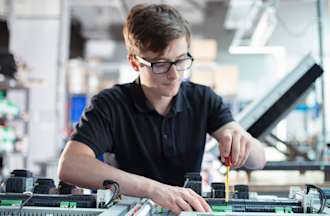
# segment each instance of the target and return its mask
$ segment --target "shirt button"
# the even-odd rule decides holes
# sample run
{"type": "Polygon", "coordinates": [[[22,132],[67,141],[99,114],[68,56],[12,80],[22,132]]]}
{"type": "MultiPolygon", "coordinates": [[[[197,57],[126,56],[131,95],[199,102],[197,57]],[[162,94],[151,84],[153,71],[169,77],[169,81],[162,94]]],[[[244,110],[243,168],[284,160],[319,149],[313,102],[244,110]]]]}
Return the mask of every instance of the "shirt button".
{"type": "Polygon", "coordinates": [[[167,134],[163,134],[163,139],[166,141],[168,137],[167,134]]]}

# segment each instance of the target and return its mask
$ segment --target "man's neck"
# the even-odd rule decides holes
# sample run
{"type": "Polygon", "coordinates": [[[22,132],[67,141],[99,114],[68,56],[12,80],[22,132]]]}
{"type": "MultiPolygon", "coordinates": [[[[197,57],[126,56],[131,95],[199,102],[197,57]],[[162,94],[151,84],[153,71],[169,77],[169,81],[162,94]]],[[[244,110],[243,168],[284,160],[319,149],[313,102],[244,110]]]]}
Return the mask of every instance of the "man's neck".
{"type": "Polygon", "coordinates": [[[171,107],[171,104],[173,97],[160,96],[158,95],[152,94],[152,92],[146,87],[142,85],[141,84],[144,93],[145,95],[149,101],[153,106],[157,112],[161,115],[166,115],[169,111],[171,107]]]}

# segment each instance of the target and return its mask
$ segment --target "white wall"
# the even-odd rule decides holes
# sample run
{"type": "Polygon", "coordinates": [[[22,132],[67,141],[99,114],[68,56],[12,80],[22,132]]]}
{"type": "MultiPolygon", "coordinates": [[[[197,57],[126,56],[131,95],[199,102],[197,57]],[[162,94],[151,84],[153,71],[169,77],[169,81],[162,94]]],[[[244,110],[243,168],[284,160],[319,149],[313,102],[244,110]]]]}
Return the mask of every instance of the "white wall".
{"type": "Polygon", "coordinates": [[[282,76],[284,74],[278,74],[276,64],[276,60],[273,55],[269,54],[237,54],[231,55],[224,53],[219,55],[218,63],[233,64],[238,66],[240,72],[239,77],[238,95],[239,99],[244,100],[253,100],[261,96],[270,89],[274,82],[278,81],[282,76]]]}

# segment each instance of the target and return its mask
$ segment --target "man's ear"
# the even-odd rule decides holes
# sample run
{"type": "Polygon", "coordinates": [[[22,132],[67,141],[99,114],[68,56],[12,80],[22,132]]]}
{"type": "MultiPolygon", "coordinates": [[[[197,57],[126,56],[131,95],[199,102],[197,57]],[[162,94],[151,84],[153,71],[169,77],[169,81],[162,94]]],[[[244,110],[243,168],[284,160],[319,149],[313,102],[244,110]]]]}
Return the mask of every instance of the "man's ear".
{"type": "Polygon", "coordinates": [[[133,69],[134,70],[138,72],[140,69],[140,63],[136,60],[132,54],[130,54],[129,53],[128,58],[129,63],[133,69]]]}

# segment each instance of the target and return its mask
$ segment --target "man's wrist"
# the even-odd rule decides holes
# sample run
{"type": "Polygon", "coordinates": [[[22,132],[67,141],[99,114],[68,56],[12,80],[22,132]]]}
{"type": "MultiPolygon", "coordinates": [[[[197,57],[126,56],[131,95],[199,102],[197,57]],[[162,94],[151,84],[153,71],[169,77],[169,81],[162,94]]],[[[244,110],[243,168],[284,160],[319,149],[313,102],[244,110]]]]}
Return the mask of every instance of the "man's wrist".
{"type": "Polygon", "coordinates": [[[154,194],[157,189],[157,188],[160,183],[151,179],[147,179],[147,180],[143,185],[143,196],[149,199],[152,199],[153,194],[154,194]]]}

